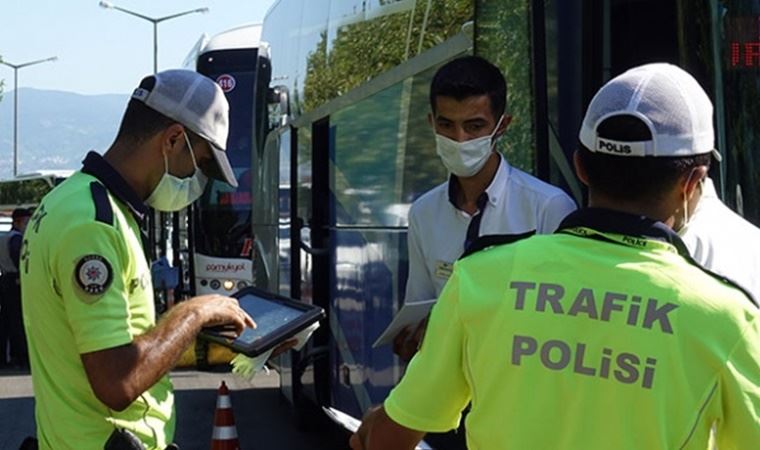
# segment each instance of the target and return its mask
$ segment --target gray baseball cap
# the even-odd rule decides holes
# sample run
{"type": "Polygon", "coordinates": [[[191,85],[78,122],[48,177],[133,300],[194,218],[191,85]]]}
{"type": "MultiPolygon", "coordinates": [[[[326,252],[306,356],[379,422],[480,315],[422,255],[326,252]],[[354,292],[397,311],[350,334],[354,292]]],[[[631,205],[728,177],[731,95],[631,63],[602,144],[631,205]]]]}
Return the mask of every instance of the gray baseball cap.
{"type": "Polygon", "coordinates": [[[206,175],[226,182],[236,188],[238,184],[226,153],[229,123],[229,106],[225,96],[219,85],[211,79],[194,71],[177,69],[163,71],[155,74],[155,86],[150,90],[139,87],[132,93],[132,98],[141,101],[150,108],[178,122],[203,138],[210,144],[218,170],[206,175]]]}

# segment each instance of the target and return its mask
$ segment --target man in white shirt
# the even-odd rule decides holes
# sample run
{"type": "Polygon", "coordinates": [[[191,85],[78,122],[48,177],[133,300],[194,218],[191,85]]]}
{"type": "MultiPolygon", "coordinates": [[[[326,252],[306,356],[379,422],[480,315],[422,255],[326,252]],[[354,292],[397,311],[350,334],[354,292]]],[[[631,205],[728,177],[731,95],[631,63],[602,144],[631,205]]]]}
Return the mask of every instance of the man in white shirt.
{"type": "MultiPolygon", "coordinates": [[[[437,298],[452,271],[454,263],[477,236],[553,232],[566,215],[576,209],[575,203],[565,192],[509,165],[503,156],[494,150],[495,141],[504,133],[512,117],[506,114],[506,81],[498,68],[484,59],[476,56],[465,56],[449,62],[437,71],[431,83],[430,92],[431,113],[428,118],[435,134],[437,153],[450,173],[449,180],[424,194],[412,204],[409,214],[409,274],[404,301],[411,302],[437,298]]],[[[424,328],[422,323],[416,330],[407,329],[398,335],[394,342],[394,352],[408,361],[415,353],[424,328]]]]}
{"type": "Polygon", "coordinates": [[[718,197],[711,178],[705,178],[701,186],[701,196],[697,196],[691,203],[697,203],[693,213],[679,232],[694,259],[704,267],[735,282],[746,290],[754,297],[756,301],[760,301],[760,229],[756,227],[726,206],[718,197]]]}

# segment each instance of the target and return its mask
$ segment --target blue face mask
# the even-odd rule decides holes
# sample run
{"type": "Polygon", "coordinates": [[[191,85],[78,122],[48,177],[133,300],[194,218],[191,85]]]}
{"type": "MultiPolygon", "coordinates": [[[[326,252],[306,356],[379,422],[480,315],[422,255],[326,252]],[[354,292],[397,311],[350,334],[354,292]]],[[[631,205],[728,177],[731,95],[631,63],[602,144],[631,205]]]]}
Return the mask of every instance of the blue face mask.
{"type": "Polygon", "coordinates": [[[206,176],[198,167],[195,159],[193,150],[186,132],[184,135],[193,163],[195,170],[191,177],[183,178],[179,178],[169,173],[168,168],[168,159],[164,152],[165,168],[165,172],[158,184],[146,201],[146,204],[157,210],[167,212],[179,211],[192,203],[202,195],[208,180],[206,176]]]}

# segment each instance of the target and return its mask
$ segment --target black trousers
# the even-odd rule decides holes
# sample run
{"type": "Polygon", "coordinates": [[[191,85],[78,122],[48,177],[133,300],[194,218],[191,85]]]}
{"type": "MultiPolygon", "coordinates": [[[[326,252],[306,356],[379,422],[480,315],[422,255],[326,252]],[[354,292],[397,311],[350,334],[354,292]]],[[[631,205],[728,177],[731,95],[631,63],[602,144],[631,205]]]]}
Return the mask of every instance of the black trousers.
{"type": "Polygon", "coordinates": [[[0,275],[0,366],[5,366],[9,360],[9,347],[11,326],[10,323],[10,316],[11,316],[8,303],[11,303],[6,300],[9,296],[5,293],[4,284],[4,277],[0,275]]]}
{"type": "Polygon", "coordinates": [[[26,340],[23,325],[23,321],[21,301],[21,292],[18,274],[7,274],[0,276],[0,299],[2,311],[0,311],[0,363],[8,363],[24,367],[28,367],[29,364],[26,340]],[[6,360],[5,348],[9,348],[9,359],[6,360]]]}

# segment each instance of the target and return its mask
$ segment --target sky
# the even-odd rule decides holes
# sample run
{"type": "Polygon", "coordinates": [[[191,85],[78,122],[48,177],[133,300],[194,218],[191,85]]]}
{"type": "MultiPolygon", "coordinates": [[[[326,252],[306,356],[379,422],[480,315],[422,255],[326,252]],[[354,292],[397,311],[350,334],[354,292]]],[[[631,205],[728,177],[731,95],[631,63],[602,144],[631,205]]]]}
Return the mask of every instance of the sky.
{"type": "MultiPolygon", "coordinates": [[[[142,78],[153,72],[153,23],[116,10],[101,8],[98,0],[0,0],[0,57],[15,65],[55,56],[59,60],[19,69],[19,87],[67,91],[90,95],[97,94],[129,94],[142,78]]],[[[154,18],[158,18],[202,7],[209,7],[209,12],[205,14],[196,13],[158,23],[158,70],[180,67],[186,55],[204,32],[210,36],[239,25],[261,22],[274,0],[111,0],[114,5],[154,18]]],[[[13,69],[0,64],[0,79],[5,79],[5,93],[13,90],[13,69]]]]}

